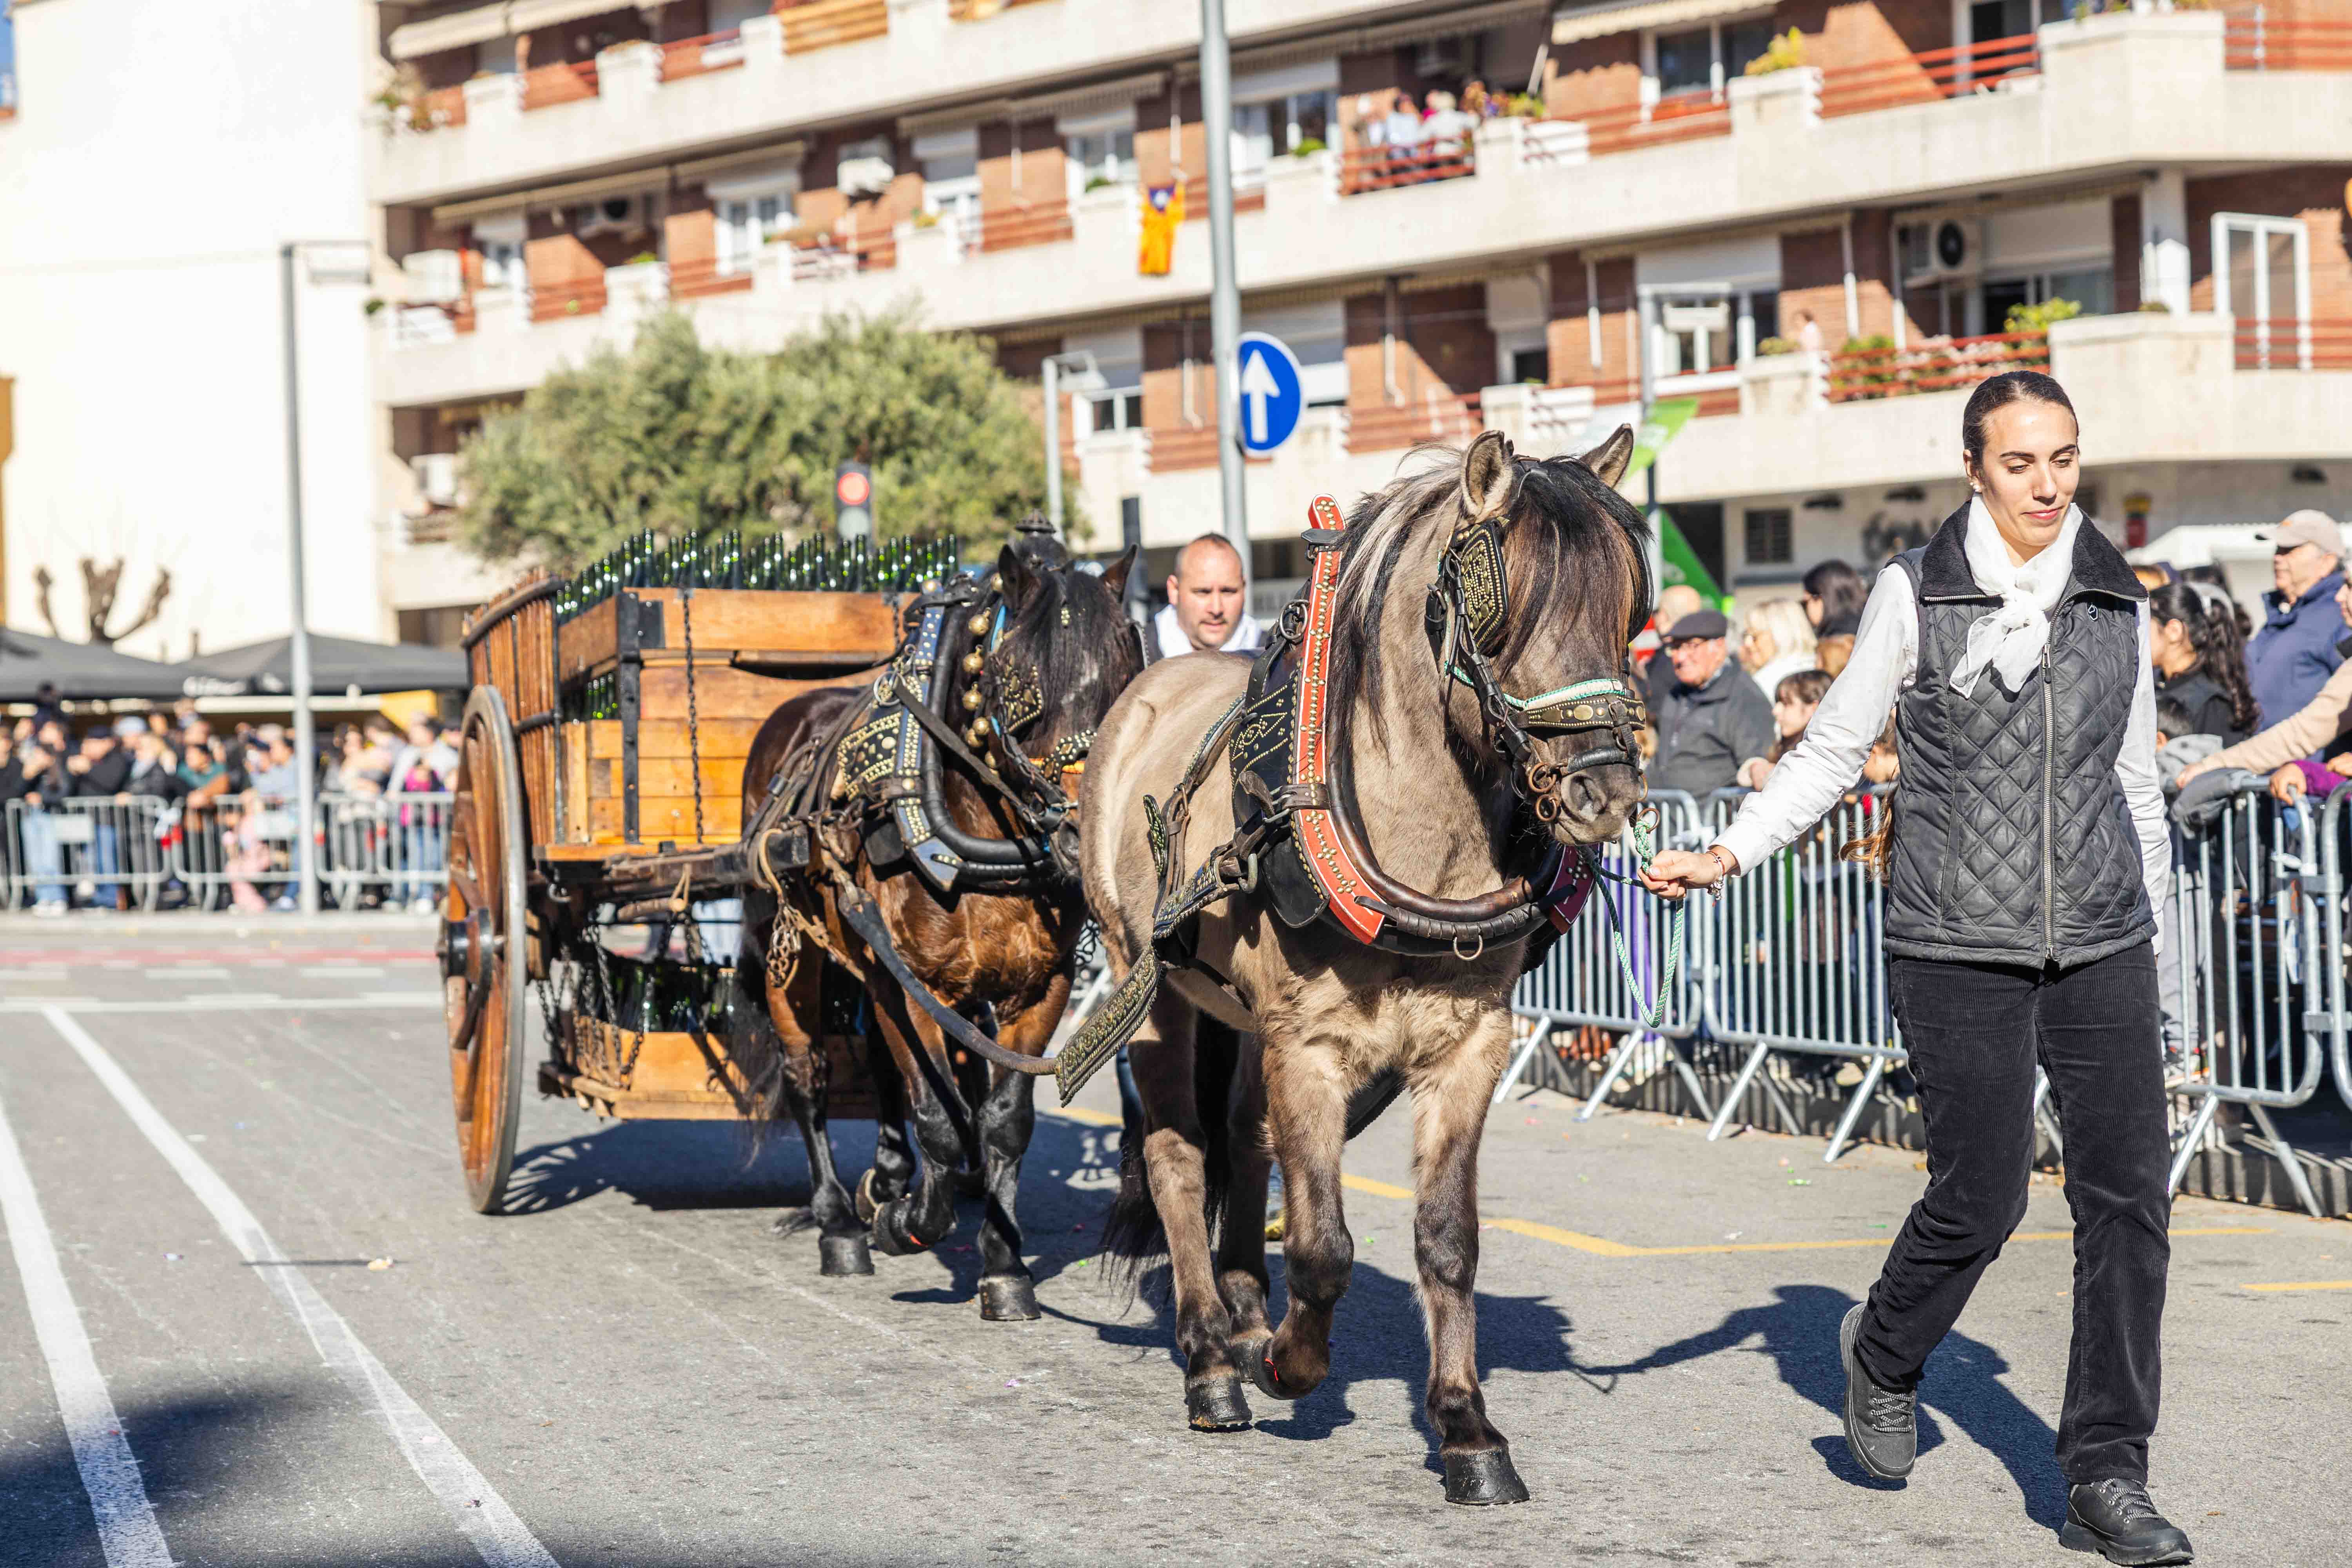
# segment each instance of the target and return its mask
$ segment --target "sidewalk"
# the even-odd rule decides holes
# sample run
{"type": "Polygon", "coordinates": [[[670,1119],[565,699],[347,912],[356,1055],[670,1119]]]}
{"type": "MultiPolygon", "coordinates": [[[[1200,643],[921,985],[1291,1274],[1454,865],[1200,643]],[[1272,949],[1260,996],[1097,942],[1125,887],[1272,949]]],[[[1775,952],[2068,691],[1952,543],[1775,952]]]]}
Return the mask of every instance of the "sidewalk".
{"type": "Polygon", "coordinates": [[[405,936],[427,935],[437,930],[437,917],[400,911],[323,911],[311,917],[295,913],[182,910],[93,914],[79,910],[63,919],[41,919],[23,910],[0,913],[0,941],[37,933],[82,940],[101,933],[110,937],[151,937],[198,933],[210,937],[321,934],[395,933],[405,936]]]}

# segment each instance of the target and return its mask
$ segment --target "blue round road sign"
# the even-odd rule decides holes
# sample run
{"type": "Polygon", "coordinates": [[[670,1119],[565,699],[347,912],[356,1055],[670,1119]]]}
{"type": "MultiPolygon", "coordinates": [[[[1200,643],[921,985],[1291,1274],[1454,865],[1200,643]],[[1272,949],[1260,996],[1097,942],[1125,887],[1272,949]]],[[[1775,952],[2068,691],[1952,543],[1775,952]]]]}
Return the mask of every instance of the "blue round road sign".
{"type": "Polygon", "coordinates": [[[1276,449],[1295,432],[1305,405],[1302,370],[1294,354],[1282,342],[1267,334],[1254,331],[1242,334],[1238,342],[1240,416],[1242,442],[1246,451],[1257,455],[1276,449]]]}

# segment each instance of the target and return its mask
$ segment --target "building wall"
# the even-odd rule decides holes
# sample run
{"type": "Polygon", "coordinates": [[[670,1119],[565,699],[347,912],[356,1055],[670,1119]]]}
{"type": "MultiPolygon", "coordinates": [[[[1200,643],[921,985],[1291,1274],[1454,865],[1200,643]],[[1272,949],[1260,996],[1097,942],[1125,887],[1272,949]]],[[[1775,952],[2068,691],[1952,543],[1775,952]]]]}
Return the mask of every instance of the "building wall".
{"type": "Polygon", "coordinates": [[[2258,173],[2186,181],[2193,310],[2212,310],[2214,298],[2211,219],[2221,212],[2301,217],[2309,235],[2312,317],[2318,321],[2352,321],[2352,258],[2346,248],[2352,237],[2343,222],[2352,166],[2313,165],[2274,168],[2258,173]]]}
{"type": "MultiPolygon", "coordinates": [[[[373,227],[364,194],[362,103],[381,81],[373,7],[336,4],[286,5],[261,0],[115,0],[20,7],[14,16],[18,53],[44,85],[0,131],[0,375],[16,379],[16,451],[7,465],[5,617],[10,626],[40,633],[31,574],[47,568],[61,624],[73,636],[82,616],[79,558],[126,561],[118,616],[142,601],[159,567],[174,580],[161,622],[122,646],[130,654],[185,658],[193,637],[214,649],[283,634],[289,623],[285,427],[278,246],[289,237],[364,239],[373,227]]],[[[390,635],[379,597],[373,502],[379,428],[370,411],[366,287],[313,283],[297,270],[310,618],[316,631],[364,638],[390,635]]]]}
{"type": "Polygon", "coordinates": [[[1633,261],[1629,258],[1599,262],[1589,269],[1581,254],[1568,253],[1553,258],[1549,268],[1552,319],[1547,334],[1551,378],[1556,384],[1595,385],[1604,389],[1597,395],[1602,402],[1628,395],[1626,390],[1638,382],[1638,315],[1634,300],[1633,261]],[[1600,307],[1599,364],[1593,363],[1592,295],[1596,282],[1600,307]]]}
{"type": "Polygon", "coordinates": [[[1400,291],[1397,297],[1392,356],[1387,346],[1391,325],[1386,296],[1378,293],[1355,296],[1346,301],[1347,349],[1350,408],[1420,404],[1430,398],[1472,394],[1493,382],[1495,371],[1495,335],[1486,323],[1484,285],[1471,283],[1433,289],[1400,291]],[[1389,395],[1392,373],[1395,396],[1389,395]]]}

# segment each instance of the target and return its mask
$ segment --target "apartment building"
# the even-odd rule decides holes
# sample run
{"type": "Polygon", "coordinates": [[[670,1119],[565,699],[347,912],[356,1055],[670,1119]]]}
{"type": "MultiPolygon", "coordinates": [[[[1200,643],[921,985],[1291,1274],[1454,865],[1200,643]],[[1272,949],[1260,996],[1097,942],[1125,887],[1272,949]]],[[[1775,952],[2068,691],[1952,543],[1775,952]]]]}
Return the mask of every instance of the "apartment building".
{"type": "MultiPolygon", "coordinates": [[[[2242,12],[2149,5],[2095,13],[2048,0],[1705,0],[1420,5],[1340,0],[1230,0],[1238,247],[1244,326],[1284,338],[1306,367],[1309,409],[1290,444],[1246,471],[1257,574],[1280,594],[1307,497],[1377,484],[1414,442],[1499,426],[1538,454],[1575,448],[1655,396],[1693,395],[1699,410],[1659,463],[1658,496],[1725,585],[1769,593],[1826,556],[1873,562],[1916,542],[1958,500],[1958,409],[1972,382],[2007,364],[2048,364],[2078,400],[2096,514],[2132,544],[2187,524],[2269,521],[2298,505],[2352,510],[2352,275],[2344,216],[2352,161],[2352,3],[2291,0],[2242,12]],[[2063,299],[2082,309],[2042,335],[2007,333],[2010,309],[2063,299]]],[[[1196,9],[1151,0],[453,1],[382,5],[383,58],[400,76],[372,131],[370,191],[407,296],[374,318],[373,385],[386,451],[382,583],[408,621],[478,594],[478,575],[445,542],[452,453],[485,411],[675,304],[715,343],[771,346],[825,310],[879,310],[912,295],[935,324],[986,332],[1018,375],[1054,353],[1092,355],[1065,421],[1065,462],[1099,546],[1171,547],[1219,521],[1196,9]],[[1174,184],[1185,205],[1165,274],[1139,270],[1145,191],[1174,184]]]]}

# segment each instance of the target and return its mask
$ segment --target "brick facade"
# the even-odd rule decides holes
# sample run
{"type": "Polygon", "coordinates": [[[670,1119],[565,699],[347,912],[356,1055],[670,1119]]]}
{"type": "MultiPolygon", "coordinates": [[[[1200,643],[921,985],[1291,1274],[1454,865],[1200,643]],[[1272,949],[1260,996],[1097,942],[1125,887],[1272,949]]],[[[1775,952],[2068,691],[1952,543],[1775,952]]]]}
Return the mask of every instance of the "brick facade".
{"type": "Polygon", "coordinates": [[[1628,397],[1638,382],[1638,312],[1635,302],[1633,261],[1627,258],[1598,263],[1591,279],[1582,255],[1571,251],[1550,258],[1550,320],[1546,336],[1550,373],[1554,384],[1596,386],[1596,396],[1604,403],[1628,397]],[[1594,365],[1589,284],[1597,280],[1600,309],[1600,364],[1594,365]]]}
{"type": "Polygon", "coordinates": [[[1390,398],[1385,347],[1391,321],[1385,295],[1360,295],[1345,301],[1346,347],[1350,409],[1415,404],[1475,393],[1493,381],[1496,368],[1496,338],[1487,324],[1483,284],[1472,283],[1434,289],[1401,292],[1397,300],[1393,365],[1396,399],[1390,398]]]}
{"type": "Polygon", "coordinates": [[[2308,233],[2312,318],[2318,321],[2352,321],[2352,262],[2344,219],[2352,165],[2311,165],[2186,182],[2186,198],[2190,260],[2192,310],[2207,310],[2214,308],[2212,218],[2222,212],[2301,217],[2308,233]]]}

